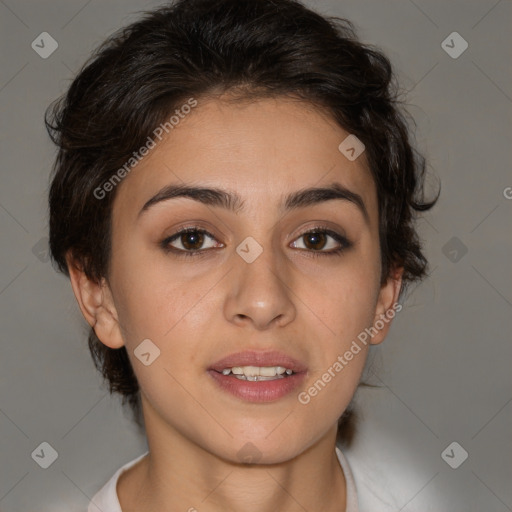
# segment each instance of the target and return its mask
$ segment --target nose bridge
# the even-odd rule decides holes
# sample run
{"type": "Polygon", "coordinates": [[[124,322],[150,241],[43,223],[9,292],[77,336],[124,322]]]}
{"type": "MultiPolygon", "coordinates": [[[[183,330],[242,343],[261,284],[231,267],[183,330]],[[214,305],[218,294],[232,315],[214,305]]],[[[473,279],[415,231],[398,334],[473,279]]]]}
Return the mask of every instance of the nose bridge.
{"type": "Polygon", "coordinates": [[[283,256],[280,252],[272,247],[271,236],[267,232],[267,236],[259,235],[260,242],[254,237],[248,236],[237,247],[234,255],[233,270],[230,288],[226,303],[226,313],[228,320],[237,322],[244,321],[252,321],[256,327],[260,329],[264,328],[278,318],[281,326],[293,319],[295,315],[295,308],[290,295],[290,286],[283,256]]]}

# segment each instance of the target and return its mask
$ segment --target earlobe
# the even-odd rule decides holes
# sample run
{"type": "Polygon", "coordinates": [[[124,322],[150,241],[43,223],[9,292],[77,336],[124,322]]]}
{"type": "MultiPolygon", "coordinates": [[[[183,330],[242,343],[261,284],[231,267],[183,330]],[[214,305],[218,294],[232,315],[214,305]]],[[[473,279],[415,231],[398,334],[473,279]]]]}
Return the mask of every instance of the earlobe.
{"type": "Polygon", "coordinates": [[[71,284],[74,294],[84,318],[94,330],[97,336],[103,344],[114,349],[122,347],[124,343],[120,330],[117,313],[108,284],[103,278],[99,283],[90,279],[80,267],[76,265],[69,253],[66,257],[69,271],[71,284]]]}
{"type": "Polygon", "coordinates": [[[371,339],[370,343],[374,345],[379,344],[384,340],[388,332],[393,319],[396,314],[402,307],[398,302],[402,283],[403,267],[395,269],[390,273],[386,282],[381,287],[376,306],[375,315],[373,323],[374,335],[371,339]]]}

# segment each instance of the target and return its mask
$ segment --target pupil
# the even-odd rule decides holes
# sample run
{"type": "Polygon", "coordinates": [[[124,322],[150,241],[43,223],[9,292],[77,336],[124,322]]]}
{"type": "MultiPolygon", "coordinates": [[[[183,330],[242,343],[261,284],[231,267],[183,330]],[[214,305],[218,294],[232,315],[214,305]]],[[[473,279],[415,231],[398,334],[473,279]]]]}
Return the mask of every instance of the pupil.
{"type": "Polygon", "coordinates": [[[203,238],[203,234],[196,231],[195,232],[191,232],[183,234],[182,242],[183,246],[188,249],[196,249],[202,245],[203,238]]]}
{"type": "Polygon", "coordinates": [[[320,244],[320,247],[312,247],[318,249],[318,248],[322,249],[325,244],[325,234],[321,233],[310,233],[306,235],[307,241],[306,245],[307,245],[311,242],[313,246],[320,244]]]}

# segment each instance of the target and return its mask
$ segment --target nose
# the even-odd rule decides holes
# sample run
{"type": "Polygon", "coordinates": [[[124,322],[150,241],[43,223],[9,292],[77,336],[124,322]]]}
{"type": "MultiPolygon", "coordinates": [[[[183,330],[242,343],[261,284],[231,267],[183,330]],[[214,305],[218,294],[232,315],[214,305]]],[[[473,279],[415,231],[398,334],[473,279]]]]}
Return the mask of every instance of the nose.
{"type": "Polygon", "coordinates": [[[253,261],[249,263],[237,254],[234,255],[234,269],[230,273],[228,291],[225,302],[224,311],[227,320],[240,326],[251,324],[256,330],[264,330],[276,325],[282,327],[293,321],[296,315],[296,308],[293,300],[292,284],[290,280],[290,274],[286,268],[286,264],[276,251],[264,248],[262,253],[253,261]]]}

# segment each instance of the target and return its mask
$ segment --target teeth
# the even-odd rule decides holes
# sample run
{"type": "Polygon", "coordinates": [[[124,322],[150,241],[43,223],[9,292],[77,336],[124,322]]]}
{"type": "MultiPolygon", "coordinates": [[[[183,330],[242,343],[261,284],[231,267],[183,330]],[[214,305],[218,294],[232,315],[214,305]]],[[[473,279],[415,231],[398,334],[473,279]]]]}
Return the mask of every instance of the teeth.
{"type": "Polygon", "coordinates": [[[254,381],[257,380],[269,380],[272,378],[282,378],[284,373],[291,375],[293,371],[280,366],[268,367],[245,366],[241,367],[226,368],[222,370],[222,375],[229,375],[231,372],[234,376],[248,380],[254,381]]]}
{"type": "MultiPolygon", "coordinates": [[[[260,376],[268,376],[281,375],[287,371],[286,368],[279,366],[275,367],[261,367],[260,370],[260,376]]],[[[289,370],[287,370],[291,373],[293,371],[289,370]]]]}
{"type": "Polygon", "coordinates": [[[267,376],[269,377],[263,376],[251,376],[239,375],[235,375],[236,378],[240,380],[255,381],[261,381],[272,380],[283,379],[284,377],[283,375],[267,376]]]}

